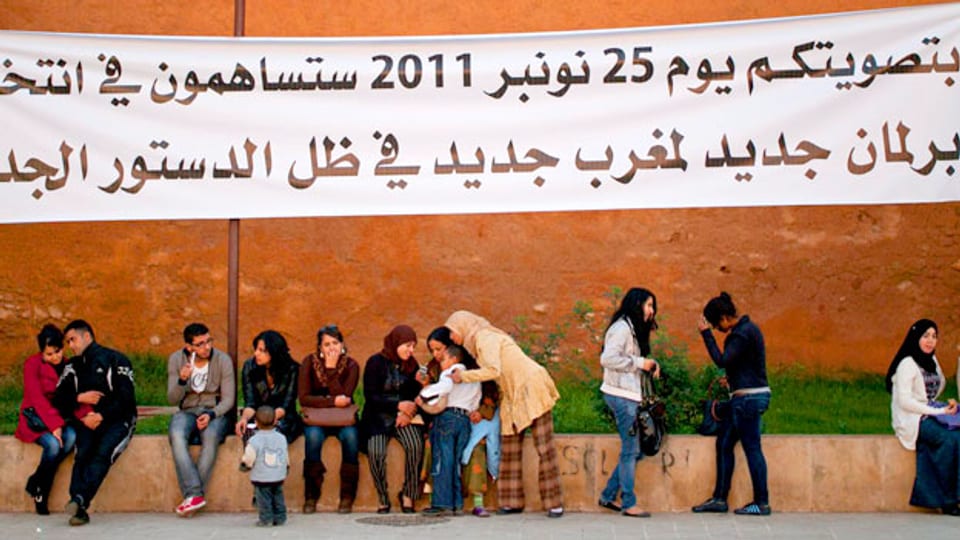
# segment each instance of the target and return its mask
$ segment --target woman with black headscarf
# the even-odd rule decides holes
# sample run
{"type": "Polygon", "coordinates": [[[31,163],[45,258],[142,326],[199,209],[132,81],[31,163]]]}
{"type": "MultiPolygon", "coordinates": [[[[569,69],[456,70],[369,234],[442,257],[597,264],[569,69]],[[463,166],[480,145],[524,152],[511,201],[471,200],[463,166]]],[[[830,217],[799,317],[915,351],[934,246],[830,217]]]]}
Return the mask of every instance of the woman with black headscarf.
{"type": "Polygon", "coordinates": [[[368,359],[364,369],[363,379],[365,403],[361,421],[361,431],[367,439],[367,451],[371,473],[379,498],[378,513],[390,513],[390,504],[386,465],[387,446],[391,437],[397,438],[405,452],[404,485],[397,497],[403,513],[413,513],[415,500],[419,491],[419,470],[423,453],[423,438],[420,425],[413,422],[418,410],[414,401],[423,386],[415,379],[419,366],[413,355],[417,340],[416,332],[408,325],[398,325],[384,339],[383,349],[368,359]]]}
{"type": "Polygon", "coordinates": [[[957,411],[957,402],[951,399],[946,405],[935,401],[945,387],[945,379],[935,355],[938,334],[936,323],[927,319],[921,319],[912,325],[889,367],[886,378],[886,388],[892,394],[891,411],[893,428],[902,445],[907,449],[916,451],[916,476],[910,501],[911,505],[930,508],[938,508],[945,514],[960,517],[960,431],[950,430],[934,417],[941,415],[954,415],[957,411]]]}

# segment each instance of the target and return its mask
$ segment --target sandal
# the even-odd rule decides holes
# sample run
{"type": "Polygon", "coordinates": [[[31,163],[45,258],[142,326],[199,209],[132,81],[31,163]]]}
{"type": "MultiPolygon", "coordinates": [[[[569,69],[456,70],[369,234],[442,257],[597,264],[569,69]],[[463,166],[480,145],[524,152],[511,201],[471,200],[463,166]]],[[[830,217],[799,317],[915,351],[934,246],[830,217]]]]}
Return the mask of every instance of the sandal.
{"type": "Polygon", "coordinates": [[[603,508],[616,512],[619,512],[623,509],[618,505],[611,501],[606,502],[601,499],[598,501],[598,505],[603,508]]]}
{"type": "Polygon", "coordinates": [[[401,509],[402,513],[407,514],[411,514],[415,513],[414,502],[410,506],[404,505],[404,494],[402,490],[398,494],[398,499],[401,509]]]}

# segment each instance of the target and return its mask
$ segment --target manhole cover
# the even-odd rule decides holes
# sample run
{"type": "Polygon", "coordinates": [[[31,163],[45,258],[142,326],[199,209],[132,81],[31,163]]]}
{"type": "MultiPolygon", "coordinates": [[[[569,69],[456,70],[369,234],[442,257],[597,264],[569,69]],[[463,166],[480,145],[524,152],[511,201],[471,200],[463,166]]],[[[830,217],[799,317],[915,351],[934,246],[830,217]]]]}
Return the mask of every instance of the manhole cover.
{"type": "Polygon", "coordinates": [[[397,527],[418,526],[444,523],[450,521],[450,518],[438,517],[428,517],[420,515],[387,515],[383,516],[379,516],[360,518],[355,521],[363,524],[376,525],[397,527]]]}

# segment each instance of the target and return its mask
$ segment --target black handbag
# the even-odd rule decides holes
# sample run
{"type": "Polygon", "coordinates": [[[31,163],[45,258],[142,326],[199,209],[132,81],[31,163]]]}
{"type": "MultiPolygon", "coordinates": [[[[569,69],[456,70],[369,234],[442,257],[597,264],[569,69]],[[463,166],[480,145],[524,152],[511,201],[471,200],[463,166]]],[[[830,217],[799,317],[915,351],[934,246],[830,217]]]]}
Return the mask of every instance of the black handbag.
{"type": "Polygon", "coordinates": [[[641,372],[641,389],[644,397],[637,410],[637,416],[635,422],[635,430],[638,437],[642,453],[647,456],[654,456],[660,451],[666,434],[666,405],[656,395],[652,377],[648,372],[641,372]]]}
{"type": "MultiPolygon", "coordinates": [[[[707,399],[701,402],[703,413],[703,417],[700,424],[696,429],[697,433],[704,436],[714,436],[718,434],[722,423],[728,419],[730,414],[730,404],[729,399],[717,399],[707,399]]],[[[712,397],[714,386],[717,384],[724,388],[729,388],[725,377],[720,377],[710,382],[707,391],[707,395],[712,397]]]]}
{"type": "Polygon", "coordinates": [[[32,431],[40,433],[49,431],[46,425],[33,406],[23,408],[22,413],[26,421],[27,425],[32,431]]]}

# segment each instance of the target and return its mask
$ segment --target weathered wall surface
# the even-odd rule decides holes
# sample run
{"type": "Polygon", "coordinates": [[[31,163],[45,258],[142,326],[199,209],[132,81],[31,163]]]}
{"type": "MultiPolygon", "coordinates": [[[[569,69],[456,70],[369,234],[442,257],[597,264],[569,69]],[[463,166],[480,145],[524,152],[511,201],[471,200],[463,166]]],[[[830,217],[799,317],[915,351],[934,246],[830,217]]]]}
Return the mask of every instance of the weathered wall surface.
{"type": "MultiPolygon", "coordinates": [[[[547,327],[580,299],[606,306],[603,294],[612,287],[648,286],[658,294],[664,333],[690,346],[694,360],[704,360],[694,324],[703,302],[723,288],[765,329],[771,363],[883,370],[912,320],[927,316],[939,322],[943,339],[937,349],[947,372],[953,374],[960,343],[960,204],[929,205],[745,208],[484,215],[243,220],[240,239],[240,352],[249,356],[251,339],[260,329],[275,328],[286,334],[298,359],[313,348],[316,328],[332,321],[342,326],[353,355],[361,361],[380,348],[381,338],[396,323],[411,323],[423,336],[456,308],[472,309],[510,330],[517,315],[528,315],[532,324],[547,327]]],[[[101,342],[126,350],[167,352],[179,346],[182,327],[192,320],[206,320],[225,349],[227,321],[227,222],[201,221],[0,225],[0,367],[22,361],[40,324],[84,317],[94,324],[101,342]]],[[[245,29],[248,36],[336,36],[516,32],[655,25],[797,15],[936,2],[863,0],[839,2],[787,0],[776,4],[731,0],[666,3],[619,1],[546,5],[536,0],[470,2],[455,6],[437,1],[247,2],[245,29]]],[[[153,2],[142,0],[125,2],[122,11],[106,0],[29,2],[7,1],[0,13],[0,28],[50,31],[230,36],[233,32],[234,4],[231,0],[153,2]]]]}
{"type": "MultiPolygon", "coordinates": [[[[894,436],[795,436],[764,436],[764,450],[769,466],[771,504],[777,512],[890,512],[917,511],[907,503],[914,476],[914,453],[904,450],[894,436]]],[[[715,472],[714,438],[693,436],[670,436],[660,454],[640,461],[637,468],[637,505],[654,512],[684,512],[709,496],[715,472]]],[[[140,512],[171,512],[181,500],[167,437],[137,435],[111,470],[91,507],[93,512],[127,511],[140,512]],[[135,484],[136,490],[122,489],[135,484]]],[[[595,503],[615,465],[619,450],[618,436],[558,435],[556,439],[565,508],[573,511],[602,512],[595,503]]],[[[237,471],[241,451],[237,437],[229,437],[221,448],[207,494],[207,511],[249,511],[252,490],[248,475],[237,471]]],[[[39,446],[24,444],[9,436],[0,438],[0,449],[7,458],[5,474],[0,479],[0,512],[32,511],[32,502],[23,491],[24,480],[39,460],[39,446]]],[[[327,468],[319,510],[332,512],[338,501],[340,449],[336,441],[324,445],[323,460],[327,468]]],[[[289,509],[299,511],[303,498],[302,457],[302,437],[290,445],[290,472],[283,488],[289,509]]],[[[525,440],[523,476],[527,512],[541,512],[537,482],[537,458],[531,437],[525,440]]],[[[740,449],[731,491],[731,507],[748,503],[751,497],[750,478],[740,449]]],[[[376,494],[364,454],[355,511],[371,512],[377,507],[376,494]]],[[[73,461],[72,455],[62,465],[51,493],[50,506],[55,512],[67,502],[69,479],[73,461]]],[[[403,483],[402,450],[396,441],[389,446],[388,481],[394,490],[403,483]]],[[[487,507],[496,507],[496,488],[489,489],[486,501],[487,507]]],[[[418,509],[428,504],[426,498],[418,502],[418,509]]]]}

